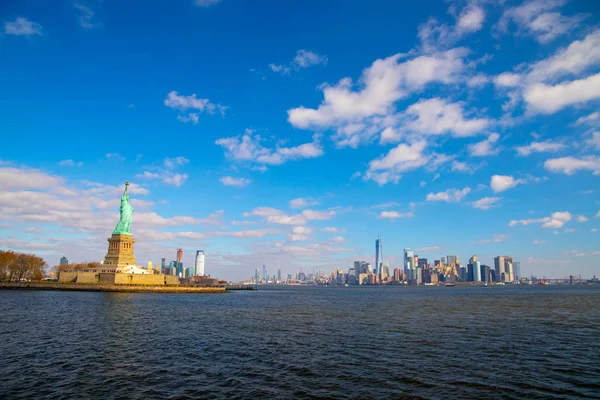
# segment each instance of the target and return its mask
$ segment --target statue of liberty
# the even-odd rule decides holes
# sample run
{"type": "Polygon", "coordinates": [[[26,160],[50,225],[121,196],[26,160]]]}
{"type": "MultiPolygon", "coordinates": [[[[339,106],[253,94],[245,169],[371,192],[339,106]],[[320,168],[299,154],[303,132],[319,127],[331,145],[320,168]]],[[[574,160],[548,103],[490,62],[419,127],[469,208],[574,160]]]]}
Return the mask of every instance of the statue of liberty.
{"type": "Polygon", "coordinates": [[[132,216],[134,209],[129,202],[129,196],[128,189],[129,183],[130,182],[126,181],[125,188],[124,192],[121,198],[120,211],[120,220],[112,234],[118,234],[131,235],[130,228],[132,220],[132,216]]]}

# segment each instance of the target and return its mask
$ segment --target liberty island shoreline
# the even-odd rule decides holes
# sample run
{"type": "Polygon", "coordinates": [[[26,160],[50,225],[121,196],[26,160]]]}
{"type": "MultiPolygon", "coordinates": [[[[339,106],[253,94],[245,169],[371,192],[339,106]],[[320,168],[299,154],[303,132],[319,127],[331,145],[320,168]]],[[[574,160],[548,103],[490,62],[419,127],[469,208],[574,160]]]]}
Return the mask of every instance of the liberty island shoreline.
{"type": "Polygon", "coordinates": [[[234,286],[230,288],[220,287],[204,287],[180,286],[133,285],[95,284],[62,283],[56,282],[25,282],[21,283],[11,282],[0,282],[0,290],[36,290],[59,291],[105,292],[149,293],[183,293],[188,294],[192,293],[201,294],[212,294],[225,293],[231,290],[255,290],[254,287],[245,288],[241,286],[234,286]]]}

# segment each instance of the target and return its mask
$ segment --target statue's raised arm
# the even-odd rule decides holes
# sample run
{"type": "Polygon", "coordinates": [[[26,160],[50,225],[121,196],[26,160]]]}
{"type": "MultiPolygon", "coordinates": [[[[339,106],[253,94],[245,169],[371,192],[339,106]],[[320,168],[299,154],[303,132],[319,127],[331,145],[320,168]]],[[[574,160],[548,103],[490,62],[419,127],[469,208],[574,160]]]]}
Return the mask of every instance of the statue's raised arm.
{"type": "Polygon", "coordinates": [[[125,185],[125,189],[123,194],[121,198],[120,211],[120,220],[112,234],[118,234],[131,235],[130,228],[132,220],[132,216],[134,209],[129,202],[129,195],[128,190],[129,182],[127,181],[125,185]]]}

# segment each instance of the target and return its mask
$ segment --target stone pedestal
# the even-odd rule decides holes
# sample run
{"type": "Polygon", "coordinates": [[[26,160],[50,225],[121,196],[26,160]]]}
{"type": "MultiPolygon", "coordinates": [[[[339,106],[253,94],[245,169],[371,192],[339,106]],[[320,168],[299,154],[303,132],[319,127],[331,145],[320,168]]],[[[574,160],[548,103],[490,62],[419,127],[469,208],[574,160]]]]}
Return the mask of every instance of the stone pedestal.
{"type": "Polygon", "coordinates": [[[105,258],[104,265],[115,269],[131,265],[135,266],[136,262],[134,254],[134,246],[135,240],[131,235],[119,234],[113,234],[108,240],[109,243],[108,252],[105,258]]]}

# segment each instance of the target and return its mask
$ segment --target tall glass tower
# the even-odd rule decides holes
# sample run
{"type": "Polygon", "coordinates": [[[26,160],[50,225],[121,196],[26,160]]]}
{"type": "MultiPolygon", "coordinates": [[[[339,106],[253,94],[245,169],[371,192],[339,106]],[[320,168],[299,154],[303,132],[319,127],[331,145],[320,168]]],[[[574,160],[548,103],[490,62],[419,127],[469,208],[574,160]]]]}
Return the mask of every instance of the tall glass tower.
{"type": "Polygon", "coordinates": [[[195,263],[195,269],[194,274],[197,276],[204,276],[205,274],[205,254],[203,250],[197,250],[196,254],[195,263]]]}
{"type": "Polygon", "coordinates": [[[382,241],[380,237],[378,232],[378,237],[376,241],[376,255],[375,266],[377,270],[379,276],[379,280],[381,284],[382,278],[382,269],[380,263],[384,262],[383,261],[382,246],[382,241]]]}

